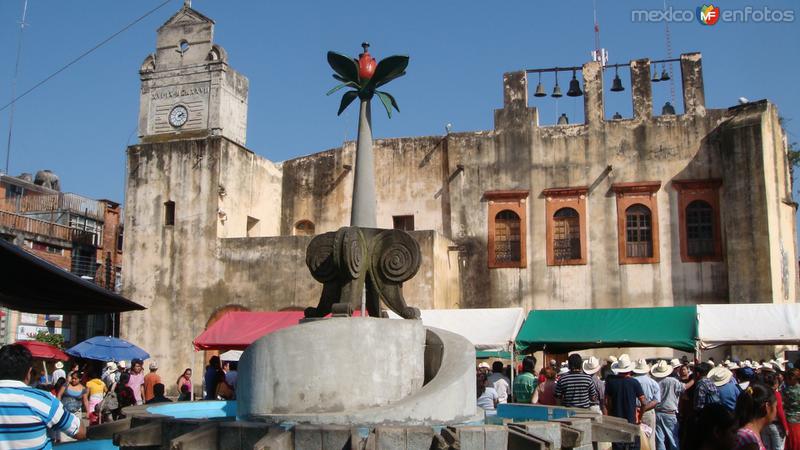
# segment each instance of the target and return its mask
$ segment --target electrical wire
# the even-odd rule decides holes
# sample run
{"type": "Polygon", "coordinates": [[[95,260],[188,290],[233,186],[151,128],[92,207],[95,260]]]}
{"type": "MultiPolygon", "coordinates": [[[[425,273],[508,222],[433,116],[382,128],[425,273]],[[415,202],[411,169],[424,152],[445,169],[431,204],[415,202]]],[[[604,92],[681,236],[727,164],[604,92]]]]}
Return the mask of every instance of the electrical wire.
{"type": "Polygon", "coordinates": [[[160,4],[102,41],[72,60],[53,73],[37,83],[33,86],[1,107],[0,108],[1,112],[10,106],[47,82],[68,68],[104,45],[133,26],[158,10],[173,0],[165,0],[160,4]]]}

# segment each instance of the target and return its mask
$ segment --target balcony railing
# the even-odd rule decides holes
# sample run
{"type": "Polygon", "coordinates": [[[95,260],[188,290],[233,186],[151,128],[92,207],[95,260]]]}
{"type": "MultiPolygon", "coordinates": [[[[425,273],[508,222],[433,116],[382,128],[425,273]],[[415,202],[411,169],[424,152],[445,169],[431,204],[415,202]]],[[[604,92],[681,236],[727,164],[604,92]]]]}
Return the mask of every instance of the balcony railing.
{"type": "Polygon", "coordinates": [[[24,232],[48,237],[65,241],[98,246],[96,234],[82,230],[69,227],[12,213],[5,211],[0,211],[0,227],[3,227],[24,232]]]}
{"type": "Polygon", "coordinates": [[[0,210],[16,213],[28,213],[58,211],[68,211],[102,221],[104,217],[105,209],[105,204],[76,194],[68,193],[62,193],[50,195],[27,195],[20,197],[5,199],[0,199],[0,210]]]}

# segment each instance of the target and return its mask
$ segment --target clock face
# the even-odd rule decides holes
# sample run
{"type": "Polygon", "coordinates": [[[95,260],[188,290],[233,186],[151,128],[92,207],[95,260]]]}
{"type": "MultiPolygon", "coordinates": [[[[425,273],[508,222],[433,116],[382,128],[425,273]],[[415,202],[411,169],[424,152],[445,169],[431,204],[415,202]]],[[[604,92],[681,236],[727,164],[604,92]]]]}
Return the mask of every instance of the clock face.
{"type": "Polygon", "coordinates": [[[186,107],[182,105],[177,105],[170,111],[168,119],[170,124],[174,127],[178,128],[182,126],[187,122],[188,118],[188,111],[186,107]]]}

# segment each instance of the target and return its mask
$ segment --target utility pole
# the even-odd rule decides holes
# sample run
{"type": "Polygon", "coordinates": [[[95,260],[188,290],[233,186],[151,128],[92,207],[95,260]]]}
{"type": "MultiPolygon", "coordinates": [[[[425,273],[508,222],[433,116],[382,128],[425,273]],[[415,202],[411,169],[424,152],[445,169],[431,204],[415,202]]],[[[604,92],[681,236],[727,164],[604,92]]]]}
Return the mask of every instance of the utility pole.
{"type": "Polygon", "coordinates": [[[14,74],[12,79],[11,102],[9,116],[9,123],[7,139],[7,147],[4,173],[9,174],[9,168],[11,148],[12,139],[13,121],[15,109],[16,86],[21,56],[24,28],[26,24],[26,20],[28,0],[24,0],[23,7],[22,19],[20,22],[20,28],[18,36],[18,43],[14,74]]]}

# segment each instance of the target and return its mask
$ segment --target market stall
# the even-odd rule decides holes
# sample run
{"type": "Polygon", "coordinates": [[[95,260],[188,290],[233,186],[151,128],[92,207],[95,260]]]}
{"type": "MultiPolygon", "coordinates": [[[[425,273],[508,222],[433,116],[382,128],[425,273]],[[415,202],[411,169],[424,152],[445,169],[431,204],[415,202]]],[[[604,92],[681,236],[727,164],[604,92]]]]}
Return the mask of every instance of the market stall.
{"type": "Polygon", "coordinates": [[[693,306],[680,307],[628,308],[602,309],[546,310],[532,310],[516,337],[517,349],[526,353],[542,350],[552,353],[565,353],[576,350],[611,347],[667,347],[688,352],[694,352],[697,335],[697,309],[693,306]]]}
{"type": "Polygon", "coordinates": [[[761,345],[800,344],[800,304],[784,304],[766,303],[764,304],[739,304],[697,305],[697,312],[699,348],[705,350],[719,346],[732,344],[741,345],[756,344],[761,345]]]}
{"type": "Polygon", "coordinates": [[[195,350],[243,350],[257,339],[269,333],[291,326],[297,325],[304,316],[302,311],[271,311],[264,312],[242,311],[233,311],[227,313],[219,320],[202,332],[193,342],[195,350]]]}

